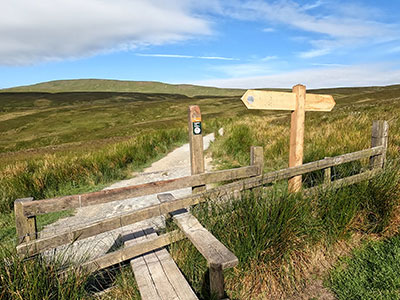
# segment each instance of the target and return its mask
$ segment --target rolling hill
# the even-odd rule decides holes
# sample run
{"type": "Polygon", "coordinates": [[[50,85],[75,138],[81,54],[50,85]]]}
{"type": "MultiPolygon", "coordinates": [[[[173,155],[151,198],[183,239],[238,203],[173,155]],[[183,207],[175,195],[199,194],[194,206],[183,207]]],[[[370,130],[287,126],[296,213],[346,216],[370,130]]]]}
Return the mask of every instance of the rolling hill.
{"type": "Polygon", "coordinates": [[[191,97],[200,95],[205,96],[209,95],[216,96],[238,96],[243,94],[245,90],[239,89],[225,89],[185,84],[169,84],[160,82],[146,81],[125,81],[115,80],[93,79],[78,79],[74,80],[61,80],[45,82],[32,85],[22,86],[0,90],[0,92],[45,92],[49,93],[72,92],[127,92],[150,93],[180,94],[191,97]]]}

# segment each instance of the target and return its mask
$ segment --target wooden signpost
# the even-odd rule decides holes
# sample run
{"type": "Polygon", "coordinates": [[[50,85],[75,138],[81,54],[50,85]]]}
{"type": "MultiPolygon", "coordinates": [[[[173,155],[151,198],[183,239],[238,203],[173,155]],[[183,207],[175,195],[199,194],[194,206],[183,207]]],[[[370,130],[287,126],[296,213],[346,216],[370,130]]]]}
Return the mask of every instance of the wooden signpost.
{"type": "MultiPolygon", "coordinates": [[[[292,92],[285,92],[254,90],[249,90],[243,95],[241,99],[248,109],[279,110],[292,110],[291,117],[290,145],[289,156],[289,167],[293,167],[302,165],[303,159],[304,137],[304,131],[305,111],[331,111],[335,105],[335,101],[331,95],[306,94],[306,87],[300,84],[293,87],[292,92]]],[[[289,192],[298,192],[301,188],[302,176],[300,175],[289,179],[289,192]]]]}
{"type": "MultiPolygon", "coordinates": [[[[196,105],[191,105],[193,106],[189,106],[188,113],[189,142],[190,148],[190,155],[191,175],[195,175],[197,174],[204,173],[205,169],[204,161],[203,146],[202,123],[200,108],[196,105]]],[[[192,192],[197,193],[201,192],[205,190],[205,185],[198,186],[192,187],[192,192]]]]}

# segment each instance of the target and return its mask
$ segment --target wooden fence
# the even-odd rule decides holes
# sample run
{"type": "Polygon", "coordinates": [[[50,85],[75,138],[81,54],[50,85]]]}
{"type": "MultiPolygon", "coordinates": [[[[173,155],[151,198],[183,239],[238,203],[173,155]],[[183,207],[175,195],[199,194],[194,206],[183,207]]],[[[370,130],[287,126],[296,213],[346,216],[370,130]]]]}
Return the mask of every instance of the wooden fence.
{"type": "MultiPolygon", "coordinates": [[[[319,170],[325,170],[325,179],[323,184],[304,190],[303,193],[311,193],[317,189],[327,186],[337,188],[371,178],[381,171],[385,163],[388,144],[388,125],[386,121],[373,121],[371,148],[307,163],[299,166],[283,169],[263,174],[263,149],[259,147],[251,147],[250,153],[251,157],[249,166],[233,169],[197,174],[180,178],[160,181],[96,192],[33,201],[32,198],[19,199],[15,201],[15,208],[17,236],[18,240],[17,251],[21,256],[27,257],[39,254],[44,251],[144,220],[162,215],[166,216],[173,211],[192,206],[211,199],[226,197],[230,197],[235,193],[249,189],[258,188],[275,181],[288,179],[301,175],[319,170]],[[109,218],[66,232],[47,237],[40,237],[36,229],[36,216],[42,214],[64,210],[78,208],[130,198],[161,193],[186,187],[196,187],[191,195],[146,207],[121,215],[109,218]],[[369,157],[369,168],[358,174],[333,181],[330,171],[332,167],[369,157]],[[203,185],[227,181],[231,182],[205,190],[203,185]]],[[[186,238],[185,234],[179,229],[140,242],[117,251],[112,252],[95,259],[85,262],[82,267],[89,271],[94,271],[114,265],[180,240],[186,238]]]]}

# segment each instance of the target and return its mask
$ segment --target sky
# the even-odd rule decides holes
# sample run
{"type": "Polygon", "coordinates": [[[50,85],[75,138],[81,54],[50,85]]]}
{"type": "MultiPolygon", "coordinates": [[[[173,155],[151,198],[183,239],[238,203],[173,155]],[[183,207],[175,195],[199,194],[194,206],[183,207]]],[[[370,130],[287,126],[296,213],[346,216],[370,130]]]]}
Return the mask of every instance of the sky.
{"type": "Polygon", "coordinates": [[[221,87],[251,88],[268,87],[289,87],[301,83],[311,88],[400,84],[400,0],[309,0],[224,0],[0,0],[0,88],[31,84],[53,80],[89,78],[187,83],[221,87]]]}

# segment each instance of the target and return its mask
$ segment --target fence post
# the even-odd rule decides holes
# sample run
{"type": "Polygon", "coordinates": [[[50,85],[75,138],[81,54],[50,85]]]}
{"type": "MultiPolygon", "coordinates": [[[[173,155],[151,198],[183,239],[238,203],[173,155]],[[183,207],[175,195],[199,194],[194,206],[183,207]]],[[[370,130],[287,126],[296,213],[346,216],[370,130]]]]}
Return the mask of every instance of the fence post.
{"type": "Polygon", "coordinates": [[[371,147],[382,146],[384,147],[382,154],[370,157],[370,168],[383,168],[384,165],[386,161],[386,156],[388,144],[388,134],[389,126],[387,121],[382,120],[373,121],[372,131],[371,146],[371,147]]]}
{"type": "Polygon", "coordinates": [[[224,295],[224,279],[222,267],[223,266],[220,265],[216,266],[210,266],[209,268],[210,288],[211,294],[217,297],[217,299],[223,299],[224,295]]]}
{"type": "Polygon", "coordinates": [[[253,166],[258,166],[259,168],[259,174],[257,175],[261,175],[263,174],[264,160],[263,151],[263,147],[257,146],[251,146],[250,151],[250,164],[253,166]]]}
{"type": "MultiPolygon", "coordinates": [[[[331,179],[331,167],[327,167],[329,168],[325,168],[324,171],[324,184],[330,184],[332,180],[331,179]]],[[[329,157],[325,157],[325,159],[327,158],[329,157]]]]}
{"type": "Polygon", "coordinates": [[[14,208],[16,225],[17,243],[20,244],[24,242],[28,242],[37,238],[37,233],[36,218],[35,216],[27,217],[23,214],[23,203],[26,202],[33,201],[33,198],[21,198],[23,199],[18,199],[14,201],[14,208]]]}
{"type": "MultiPolygon", "coordinates": [[[[197,174],[204,173],[205,169],[204,162],[203,143],[202,126],[202,122],[200,109],[198,105],[189,106],[188,113],[188,120],[189,138],[190,152],[191,174],[193,175],[197,174]]],[[[192,193],[198,193],[203,191],[207,188],[203,185],[198,186],[192,186],[192,193]]]]}
{"type": "MultiPolygon", "coordinates": [[[[264,162],[263,147],[257,146],[251,146],[250,151],[250,165],[259,167],[258,168],[258,175],[262,175],[263,174],[264,162]]],[[[254,188],[251,190],[257,195],[261,195],[262,190],[262,186],[254,188]]]]}
{"type": "MultiPolygon", "coordinates": [[[[304,132],[305,114],[305,109],[306,87],[300,84],[293,87],[293,91],[296,95],[296,99],[295,110],[291,114],[290,146],[289,155],[289,167],[292,167],[302,165],[303,161],[304,132]]],[[[289,192],[297,192],[301,189],[302,185],[302,177],[300,174],[289,179],[288,184],[288,188],[289,192]]]]}

